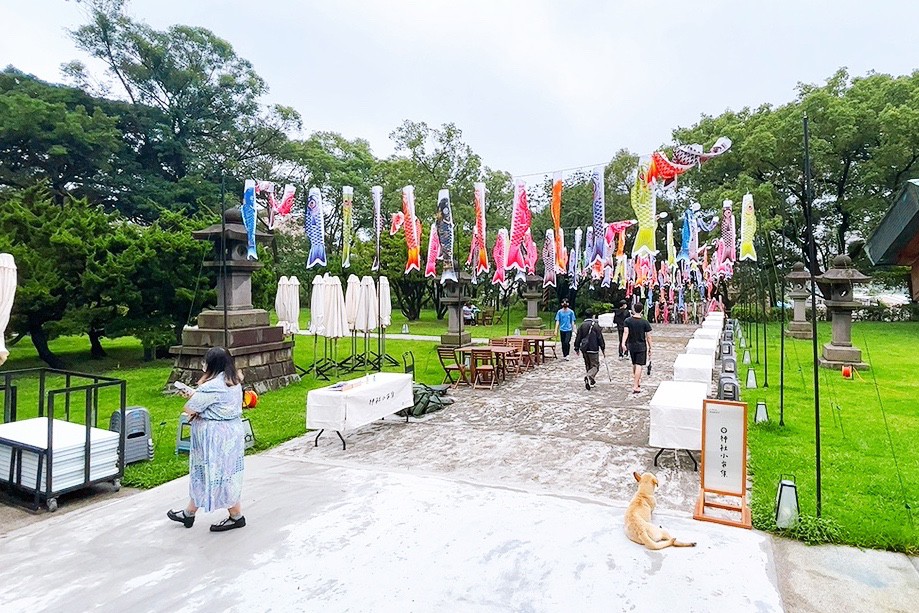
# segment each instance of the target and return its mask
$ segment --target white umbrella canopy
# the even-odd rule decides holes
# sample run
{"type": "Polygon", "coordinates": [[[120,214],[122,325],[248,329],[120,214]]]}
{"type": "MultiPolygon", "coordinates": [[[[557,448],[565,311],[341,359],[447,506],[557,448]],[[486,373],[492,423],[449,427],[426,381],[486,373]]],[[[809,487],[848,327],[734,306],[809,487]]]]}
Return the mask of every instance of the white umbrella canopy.
{"type": "Polygon", "coordinates": [[[286,298],[286,315],[290,334],[297,334],[300,330],[299,324],[300,308],[300,283],[297,276],[290,276],[287,289],[285,296],[286,298]]]}
{"type": "Polygon", "coordinates": [[[348,326],[350,330],[354,330],[357,313],[358,302],[360,291],[360,280],[356,275],[352,274],[348,277],[345,301],[345,309],[348,326]]]}
{"type": "Polygon", "coordinates": [[[325,336],[332,338],[340,338],[349,334],[349,329],[345,311],[345,301],[341,282],[338,277],[331,277],[326,288],[325,303],[325,336]]]}
{"type": "Polygon", "coordinates": [[[312,335],[323,335],[325,327],[324,318],[325,295],[326,285],[325,280],[320,274],[313,278],[312,287],[312,291],[310,307],[310,321],[308,333],[312,335]]]}
{"type": "Polygon", "coordinates": [[[12,255],[7,253],[0,253],[0,366],[5,362],[9,354],[4,342],[5,332],[10,319],[17,283],[17,269],[12,255]]]}
{"type": "Polygon", "coordinates": [[[369,332],[376,328],[377,324],[377,295],[372,277],[368,276],[364,276],[361,280],[356,319],[355,322],[355,329],[362,332],[369,332]]]}
{"type": "Polygon", "coordinates": [[[392,308],[389,282],[387,277],[381,276],[379,279],[379,317],[380,325],[385,328],[391,325],[391,320],[392,308]]]}

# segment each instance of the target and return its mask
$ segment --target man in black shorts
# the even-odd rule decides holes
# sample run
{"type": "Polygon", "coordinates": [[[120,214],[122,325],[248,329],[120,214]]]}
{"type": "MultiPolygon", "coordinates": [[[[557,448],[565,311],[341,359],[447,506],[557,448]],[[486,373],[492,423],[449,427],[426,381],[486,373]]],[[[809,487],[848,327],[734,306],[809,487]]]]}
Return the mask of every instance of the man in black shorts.
{"type": "Polygon", "coordinates": [[[648,321],[642,317],[643,305],[640,301],[633,305],[632,316],[625,320],[623,339],[619,349],[624,352],[627,347],[633,366],[633,394],[638,394],[641,390],[640,386],[642,370],[650,357],[652,344],[650,333],[652,329],[648,321]]]}

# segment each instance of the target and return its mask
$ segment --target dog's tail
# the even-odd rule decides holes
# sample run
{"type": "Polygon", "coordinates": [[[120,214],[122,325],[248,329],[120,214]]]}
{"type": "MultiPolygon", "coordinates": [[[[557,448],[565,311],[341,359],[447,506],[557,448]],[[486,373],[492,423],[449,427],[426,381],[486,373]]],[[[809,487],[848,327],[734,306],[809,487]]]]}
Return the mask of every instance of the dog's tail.
{"type": "Polygon", "coordinates": [[[676,540],[676,538],[672,538],[670,544],[671,546],[676,547],[695,547],[697,543],[693,542],[681,542],[676,540]]]}

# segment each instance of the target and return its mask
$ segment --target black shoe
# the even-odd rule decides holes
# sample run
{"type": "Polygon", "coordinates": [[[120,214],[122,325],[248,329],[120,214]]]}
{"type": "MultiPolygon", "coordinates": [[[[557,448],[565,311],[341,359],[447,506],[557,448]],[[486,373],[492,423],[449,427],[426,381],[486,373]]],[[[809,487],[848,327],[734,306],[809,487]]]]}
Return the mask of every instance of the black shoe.
{"type": "Polygon", "coordinates": [[[245,527],[246,523],[244,516],[241,516],[235,520],[229,517],[218,523],[210,526],[210,532],[219,532],[245,527]]]}
{"type": "Polygon", "coordinates": [[[590,385],[592,386],[596,386],[596,382],[595,378],[591,377],[590,380],[590,385]]]}
{"type": "Polygon", "coordinates": [[[177,511],[169,510],[167,513],[167,517],[171,520],[182,523],[186,528],[190,528],[193,526],[195,519],[195,515],[187,515],[184,510],[177,511]]]}
{"type": "Polygon", "coordinates": [[[591,388],[589,377],[585,376],[584,378],[585,388],[589,391],[591,388]]]}

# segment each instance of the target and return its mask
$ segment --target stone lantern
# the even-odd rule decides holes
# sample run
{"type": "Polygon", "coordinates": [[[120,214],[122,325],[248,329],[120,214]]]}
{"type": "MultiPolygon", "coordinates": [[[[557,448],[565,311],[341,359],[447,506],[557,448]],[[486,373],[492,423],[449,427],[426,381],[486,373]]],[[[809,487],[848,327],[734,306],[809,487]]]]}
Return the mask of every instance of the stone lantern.
{"type": "Polygon", "coordinates": [[[824,345],[822,356],[819,361],[821,367],[839,369],[846,365],[851,365],[858,369],[867,369],[868,365],[861,360],[861,350],[853,346],[851,340],[852,311],[862,306],[853,296],[853,284],[867,282],[870,278],[851,267],[852,261],[847,255],[837,255],[833,260],[831,268],[817,278],[818,282],[830,286],[830,298],[825,303],[832,316],[832,341],[824,345]]]}
{"type": "MultiPolygon", "coordinates": [[[[184,328],[182,335],[182,345],[170,347],[170,353],[175,356],[174,368],[166,385],[179,381],[194,385],[200,376],[202,359],[209,348],[223,345],[234,358],[236,366],[243,371],[245,385],[250,385],[259,392],[280,388],[299,381],[292,358],[293,342],[285,340],[282,327],[270,325],[269,315],[266,310],[253,308],[251,296],[251,274],[264,266],[260,262],[247,260],[247,236],[239,208],[230,208],[225,213],[226,322],[224,319],[224,278],[220,275],[221,261],[222,228],[220,223],[192,233],[194,239],[213,243],[213,257],[203,265],[217,271],[217,307],[201,311],[197,319],[197,326],[184,328]]],[[[273,234],[256,231],[257,243],[269,243],[273,238],[273,234]]]]}
{"type": "Polygon", "coordinates": [[[470,300],[471,276],[464,272],[458,272],[458,282],[448,281],[443,285],[443,295],[440,301],[447,306],[448,322],[448,330],[446,334],[441,335],[441,345],[454,347],[466,345],[471,342],[471,333],[463,327],[462,308],[465,303],[470,300]]]}
{"type": "Polygon", "coordinates": [[[790,285],[788,293],[793,305],[793,319],[788,322],[785,335],[799,339],[812,339],[812,328],[806,317],[806,304],[810,294],[807,285],[810,279],[810,274],[806,271],[803,262],[794,262],[791,272],[784,278],[790,285]]]}
{"type": "Polygon", "coordinates": [[[543,297],[543,279],[537,275],[527,274],[526,278],[524,291],[522,295],[526,301],[527,309],[527,313],[522,322],[522,330],[541,329],[544,327],[544,323],[538,315],[538,306],[539,302],[543,297]]]}

